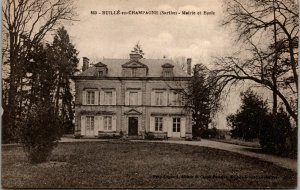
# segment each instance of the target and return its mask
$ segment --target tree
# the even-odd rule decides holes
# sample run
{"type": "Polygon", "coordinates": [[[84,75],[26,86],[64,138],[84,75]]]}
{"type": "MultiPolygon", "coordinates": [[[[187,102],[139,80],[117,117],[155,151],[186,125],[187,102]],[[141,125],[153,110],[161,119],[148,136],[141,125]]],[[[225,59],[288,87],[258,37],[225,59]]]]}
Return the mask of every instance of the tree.
{"type": "Polygon", "coordinates": [[[201,64],[196,64],[193,70],[193,75],[191,79],[190,85],[188,87],[186,98],[186,104],[192,112],[193,126],[193,136],[201,136],[208,130],[209,124],[212,120],[213,113],[217,111],[219,107],[219,96],[216,96],[215,91],[216,91],[215,86],[211,84],[210,78],[211,78],[209,70],[205,66],[201,64]]]}
{"type": "Polygon", "coordinates": [[[144,53],[142,49],[141,50],[141,45],[139,45],[139,41],[134,47],[134,49],[130,52],[138,54],[142,56],[144,55],[144,53]]]}
{"type": "Polygon", "coordinates": [[[271,114],[266,115],[264,119],[264,121],[260,129],[260,133],[259,137],[260,143],[261,146],[264,151],[273,153],[286,156],[291,156],[296,157],[297,153],[297,127],[293,129],[291,125],[289,117],[282,107],[280,107],[278,112],[277,112],[275,116],[271,114]],[[274,123],[274,119],[275,117],[275,121],[274,123]]]}
{"type": "Polygon", "coordinates": [[[299,31],[297,6],[293,0],[268,0],[264,1],[258,0],[251,0],[247,1],[241,0],[230,0],[226,2],[226,15],[223,26],[232,26],[238,35],[236,42],[243,42],[244,51],[238,52],[233,56],[229,56],[216,59],[215,81],[217,85],[224,86],[236,85],[243,81],[247,81],[251,82],[252,86],[259,86],[272,91],[273,95],[273,116],[277,111],[277,96],[282,101],[289,115],[297,122],[297,107],[298,85],[298,75],[297,71],[298,63],[298,33],[299,31]]]}
{"type": "Polygon", "coordinates": [[[56,115],[61,117],[64,122],[71,121],[74,119],[73,113],[73,96],[71,92],[70,81],[70,77],[74,75],[77,70],[77,66],[80,60],[77,58],[78,52],[74,46],[71,42],[68,34],[64,27],[58,29],[54,39],[49,55],[49,59],[54,66],[55,64],[55,78],[56,76],[55,83],[56,88],[54,94],[54,102],[55,111],[56,115]]]}
{"type": "Polygon", "coordinates": [[[22,93],[19,92],[23,90],[22,84],[25,74],[26,64],[30,64],[29,57],[30,52],[37,46],[39,46],[40,42],[44,39],[46,34],[51,31],[64,20],[73,20],[75,15],[73,6],[72,5],[72,1],[68,0],[41,0],[37,1],[33,0],[8,0],[3,3],[2,11],[3,15],[3,33],[8,34],[6,35],[7,49],[7,57],[4,58],[5,62],[9,67],[8,85],[7,100],[6,105],[4,105],[3,126],[4,130],[8,131],[7,135],[14,136],[14,130],[16,126],[15,122],[21,120],[20,116],[17,112],[18,105],[21,109],[24,103],[22,93]]]}
{"type": "Polygon", "coordinates": [[[246,92],[241,93],[240,97],[241,95],[242,104],[240,108],[237,112],[236,114],[229,115],[227,118],[227,122],[230,127],[232,128],[231,132],[233,137],[235,137],[242,138],[246,140],[250,140],[254,138],[258,138],[260,129],[263,123],[268,111],[267,104],[266,102],[262,100],[262,98],[252,91],[251,90],[247,90],[246,92]]]}

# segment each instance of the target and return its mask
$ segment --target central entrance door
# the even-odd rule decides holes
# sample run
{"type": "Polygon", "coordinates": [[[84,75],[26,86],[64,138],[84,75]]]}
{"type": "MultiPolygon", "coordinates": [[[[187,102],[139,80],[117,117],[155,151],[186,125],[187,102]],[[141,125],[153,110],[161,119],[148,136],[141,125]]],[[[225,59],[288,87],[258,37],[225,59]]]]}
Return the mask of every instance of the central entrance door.
{"type": "Polygon", "coordinates": [[[128,120],[128,135],[131,136],[138,136],[138,117],[129,117],[128,120]]]}

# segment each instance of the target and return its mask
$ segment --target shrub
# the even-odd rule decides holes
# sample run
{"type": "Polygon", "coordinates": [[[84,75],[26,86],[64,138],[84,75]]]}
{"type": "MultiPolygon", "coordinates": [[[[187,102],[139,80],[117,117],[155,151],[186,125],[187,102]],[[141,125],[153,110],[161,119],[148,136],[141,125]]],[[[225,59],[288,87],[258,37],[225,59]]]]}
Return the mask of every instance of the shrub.
{"type": "Polygon", "coordinates": [[[280,155],[284,155],[286,156],[292,154],[296,151],[295,149],[297,141],[297,129],[292,129],[290,121],[288,115],[282,110],[280,110],[274,117],[270,114],[266,116],[260,130],[259,140],[262,148],[263,149],[268,152],[274,153],[280,155]]]}
{"type": "Polygon", "coordinates": [[[21,130],[21,142],[30,162],[33,163],[39,163],[47,161],[47,160],[55,146],[56,146],[59,138],[59,119],[55,117],[54,109],[41,103],[40,103],[32,107],[28,114],[28,119],[25,121],[21,130]]]}
{"type": "Polygon", "coordinates": [[[145,139],[150,140],[154,140],[155,137],[153,133],[151,132],[145,132],[145,139]]]}

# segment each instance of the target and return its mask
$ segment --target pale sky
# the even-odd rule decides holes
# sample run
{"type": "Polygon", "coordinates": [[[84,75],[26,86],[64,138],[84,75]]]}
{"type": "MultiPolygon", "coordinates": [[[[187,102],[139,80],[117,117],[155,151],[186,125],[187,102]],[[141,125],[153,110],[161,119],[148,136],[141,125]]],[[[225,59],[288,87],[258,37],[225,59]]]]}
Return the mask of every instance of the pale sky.
{"type": "MultiPolygon", "coordinates": [[[[104,58],[128,58],[130,52],[138,41],[145,53],[144,57],[147,58],[173,58],[182,56],[188,58],[192,58],[192,64],[201,63],[211,67],[211,56],[218,56],[230,53],[232,50],[232,35],[226,30],[220,26],[220,20],[223,16],[222,12],[222,0],[152,0],[78,0],[75,4],[77,8],[79,22],[64,24],[71,38],[72,42],[79,52],[80,62],[80,69],[82,64],[82,57],[86,56],[93,61],[104,58]],[[90,11],[97,11],[98,13],[104,11],[170,11],[183,13],[180,11],[195,11],[196,15],[101,15],[103,14],[92,15],[90,11]],[[204,11],[209,12],[214,12],[214,15],[204,15],[204,11]],[[200,10],[202,15],[197,15],[200,10]]],[[[236,111],[240,104],[239,93],[235,93],[228,98],[222,113],[218,114],[216,121],[218,128],[226,128],[226,115],[236,111]]]]}

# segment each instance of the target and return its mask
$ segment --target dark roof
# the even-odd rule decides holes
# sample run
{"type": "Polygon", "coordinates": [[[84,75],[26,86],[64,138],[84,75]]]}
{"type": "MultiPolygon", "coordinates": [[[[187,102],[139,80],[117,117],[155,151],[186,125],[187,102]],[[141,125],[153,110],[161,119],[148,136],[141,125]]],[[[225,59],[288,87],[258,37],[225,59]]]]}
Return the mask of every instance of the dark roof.
{"type": "Polygon", "coordinates": [[[164,68],[173,68],[175,66],[169,63],[166,63],[161,66],[164,68]]]}
{"type": "Polygon", "coordinates": [[[97,63],[93,66],[98,67],[104,67],[108,66],[100,62],[97,63]]]}
{"type": "MultiPolygon", "coordinates": [[[[149,70],[148,71],[148,77],[161,77],[162,73],[162,66],[167,63],[172,65],[174,66],[173,71],[173,77],[189,77],[189,76],[186,72],[181,69],[179,65],[175,65],[173,61],[170,59],[144,59],[144,58],[139,60],[139,62],[147,66],[149,70]]],[[[100,61],[102,62],[101,63],[106,65],[108,70],[107,78],[108,77],[122,77],[122,65],[131,61],[130,59],[104,59],[100,61]]],[[[94,76],[95,72],[97,71],[96,66],[98,63],[94,66],[90,67],[86,70],[78,75],[79,76],[94,76]]]]}

